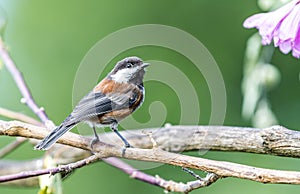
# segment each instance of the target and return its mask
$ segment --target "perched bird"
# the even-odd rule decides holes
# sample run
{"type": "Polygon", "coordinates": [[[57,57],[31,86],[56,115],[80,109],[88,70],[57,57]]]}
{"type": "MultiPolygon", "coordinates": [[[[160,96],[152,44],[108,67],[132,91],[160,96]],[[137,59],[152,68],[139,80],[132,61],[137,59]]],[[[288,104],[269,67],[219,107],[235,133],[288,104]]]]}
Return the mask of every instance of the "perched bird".
{"type": "Polygon", "coordinates": [[[144,93],[143,78],[145,73],[145,69],[149,64],[143,62],[139,57],[127,57],[117,63],[111,72],[97,85],[86,96],[81,99],[72,112],[64,121],[39,143],[35,147],[35,149],[42,150],[47,150],[65,133],[81,122],[87,122],[93,129],[95,137],[91,143],[91,147],[95,141],[99,141],[99,139],[95,129],[95,126],[103,127],[108,125],[122,140],[127,148],[131,146],[124,137],[119,133],[117,128],[119,121],[125,118],[138,108],[143,103],[144,97],[144,93]]]}

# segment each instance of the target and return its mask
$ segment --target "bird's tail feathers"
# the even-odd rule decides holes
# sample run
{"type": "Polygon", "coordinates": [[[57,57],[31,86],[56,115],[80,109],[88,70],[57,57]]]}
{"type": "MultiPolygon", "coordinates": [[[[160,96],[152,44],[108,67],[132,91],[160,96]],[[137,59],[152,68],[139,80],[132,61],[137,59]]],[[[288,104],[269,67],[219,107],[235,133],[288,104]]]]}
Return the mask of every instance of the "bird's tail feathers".
{"type": "Polygon", "coordinates": [[[61,136],[73,128],[76,124],[77,123],[73,123],[66,126],[63,124],[62,124],[56,128],[47,136],[38,144],[34,147],[34,149],[39,150],[48,150],[61,136]]]}

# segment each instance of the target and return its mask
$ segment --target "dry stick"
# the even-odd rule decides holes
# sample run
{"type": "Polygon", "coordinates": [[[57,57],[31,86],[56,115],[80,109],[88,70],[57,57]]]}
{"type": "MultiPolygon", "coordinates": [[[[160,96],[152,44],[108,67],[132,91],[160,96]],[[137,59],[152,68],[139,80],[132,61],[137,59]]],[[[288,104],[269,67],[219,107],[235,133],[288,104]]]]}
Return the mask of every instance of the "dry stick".
{"type": "MultiPolygon", "coordinates": [[[[233,177],[251,180],[263,183],[273,183],[296,184],[300,184],[300,172],[291,171],[275,170],[254,167],[252,166],[238,164],[230,162],[217,161],[189,156],[164,151],[158,148],[152,149],[128,148],[125,153],[124,158],[143,161],[158,162],[167,164],[210,172],[214,173],[221,177],[233,177]]],[[[2,122],[0,124],[0,135],[20,136],[39,139],[43,137],[48,132],[42,128],[19,122],[2,122]]],[[[89,144],[91,138],[84,137],[69,132],[63,136],[59,141],[61,143],[86,150],[90,149],[89,144]]],[[[115,157],[122,157],[122,148],[118,146],[102,143],[94,144],[94,152],[96,152],[100,158],[115,157]]],[[[220,129],[228,131],[232,128],[236,129],[236,127],[231,127],[219,126],[219,130],[217,130],[218,126],[214,126],[215,130],[220,132],[220,129]]],[[[233,146],[237,142],[242,143],[235,139],[227,139],[227,146],[229,145],[233,146]]],[[[172,129],[172,133],[181,133],[184,126],[176,127],[180,130],[174,131],[176,125],[172,129]]],[[[299,132],[294,131],[294,138],[299,138],[299,132]]],[[[162,136],[170,137],[170,134],[166,134],[164,130],[164,134],[159,134],[162,136]]],[[[286,129],[282,129],[284,135],[288,131],[293,132],[286,129]]],[[[136,142],[145,141],[143,138],[137,139],[136,142]]],[[[199,132],[197,126],[193,126],[197,130],[193,132],[199,132]]],[[[207,126],[208,129],[211,129],[211,126],[207,126]]],[[[242,132],[243,128],[239,127],[242,132]]],[[[159,130],[154,132],[159,133],[159,130]]],[[[279,149],[275,151],[278,153],[279,149]]],[[[192,126],[186,126],[187,128],[192,126]]],[[[206,126],[200,126],[203,128],[206,126]]],[[[248,131],[251,128],[247,128],[248,131]]],[[[281,142],[284,139],[280,139],[281,142]]],[[[283,148],[285,154],[285,148],[283,148]]],[[[298,153],[296,150],[296,156],[298,153]]],[[[278,128],[277,132],[279,133],[278,128]]],[[[289,141],[290,139],[285,140],[289,141]]]]}
{"type": "MultiPolygon", "coordinates": [[[[300,132],[298,131],[290,130],[280,126],[274,126],[263,129],[243,127],[219,126],[170,126],[172,127],[135,130],[130,130],[130,132],[123,131],[122,133],[126,138],[130,140],[134,147],[145,148],[152,148],[153,145],[148,135],[146,135],[142,132],[152,132],[153,139],[157,142],[158,146],[163,148],[165,150],[169,150],[173,152],[178,152],[192,150],[198,150],[203,149],[207,150],[230,151],[235,151],[265,154],[299,158],[300,156],[300,132]]],[[[43,128],[20,122],[14,121],[0,121],[0,135],[19,136],[30,138],[41,139],[48,134],[48,131],[43,128]]],[[[67,133],[58,140],[58,143],[64,144],[83,149],[89,149],[90,138],[81,136],[73,133],[67,133]]],[[[102,141],[113,142],[121,147],[123,145],[116,136],[106,133],[100,137],[102,141]]]]}
{"type": "MultiPolygon", "coordinates": [[[[29,106],[28,107],[32,109],[32,110],[40,119],[46,126],[50,125],[50,126],[54,125],[49,119],[42,107],[40,109],[35,102],[29,90],[23,77],[21,73],[16,66],[14,62],[7,51],[5,47],[5,45],[1,37],[0,38],[0,55],[3,61],[10,73],[13,77],[20,91],[24,98],[25,103],[29,106]]],[[[147,179],[143,180],[144,181],[147,179]]]]}

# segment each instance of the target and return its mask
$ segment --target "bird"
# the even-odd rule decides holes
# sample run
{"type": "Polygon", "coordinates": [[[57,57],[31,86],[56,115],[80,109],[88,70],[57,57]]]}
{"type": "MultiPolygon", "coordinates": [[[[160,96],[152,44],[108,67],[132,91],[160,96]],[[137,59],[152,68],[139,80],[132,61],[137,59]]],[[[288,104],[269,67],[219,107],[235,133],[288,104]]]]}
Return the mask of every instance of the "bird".
{"type": "Polygon", "coordinates": [[[118,132],[118,123],[123,119],[128,116],[141,106],[144,100],[145,92],[143,81],[145,73],[145,69],[150,63],[144,63],[143,60],[135,56],[131,56],[119,61],[107,76],[96,85],[87,95],[82,98],[69,115],[59,126],[55,128],[40,142],[35,147],[36,150],[48,150],[53,144],[57,142],[60,137],[73,128],[80,122],[84,122],[88,124],[92,127],[94,133],[94,137],[91,143],[91,148],[96,141],[100,141],[96,131],[95,127],[101,127],[110,126],[111,130],[117,134],[121,139],[123,141],[126,148],[131,147],[130,143],[118,132]]]}

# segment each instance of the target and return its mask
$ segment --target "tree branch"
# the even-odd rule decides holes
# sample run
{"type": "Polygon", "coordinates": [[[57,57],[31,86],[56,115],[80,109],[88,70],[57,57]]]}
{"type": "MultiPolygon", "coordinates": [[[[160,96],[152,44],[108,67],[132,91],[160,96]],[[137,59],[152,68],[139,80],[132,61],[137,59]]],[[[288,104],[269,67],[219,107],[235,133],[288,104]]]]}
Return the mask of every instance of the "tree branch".
{"type": "MultiPolygon", "coordinates": [[[[161,129],[148,129],[148,131],[152,131],[154,139],[160,148],[148,149],[134,148],[127,148],[123,158],[143,161],[147,161],[163,163],[183,167],[195,169],[213,173],[221,177],[233,177],[251,180],[264,183],[273,183],[300,184],[300,172],[275,170],[260,168],[228,162],[217,161],[178,154],[165,151],[160,149],[161,148],[172,149],[174,148],[178,150],[178,146],[174,145],[179,145],[181,152],[183,147],[187,150],[194,149],[199,146],[192,146],[188,144],[178,144],[178,139],[172,145],[163,143],[162,145],[159,140],[167,138],[175,138],[170,134],[175,134],[180,137],[180,142],[197,142],[200,146],[203,142],[192,141],[190,140],[198,137],[186,137],[187,128],[190,132],[193,128],[193,134],[201,134],[208,130],[211,136],[219,137],[218,132],[225,130],[226,132],[231,131],[240,132],[236,135],[230,134],[226,137],[224,141],[215,141],[215,138],[205,138],[205,143],[205,148],[212,147],[216,148],[221,147],[233,151],[246,151],[258,153],[271,153],[279,155],[299,157],[299,149],[299,132],[290,130],[277,126],[267,129],[261,130],[261,135],[265,141],[271,140],[275,144],[277,143],[285,145],[286,142],[290,142],[292,146],[276,146],[269,143],[267,144],[269,148],[277,148],[275,149],[259,150],[254,152],[255,148],[245,149],[248,144],[257,145],[249,140],[242,143],[240,138],[246,138],[238,135],[241,135],[246,136],[245,130],[250,134],[251,129],[255,131],[260,130],[254,128],[245,128],[217,126],[203,126],[199,127],[195,126],[172,126],[172,127],[161,129]],[[234,146],[242,146],[242,150],[234,146]],[[287,149],[291,151],[288,155],[287,149]]],[[[21,136],[29,138],[34,138],[41,139],[48,132],[42,128],[18,122],[8,122],[0,121],[0,135],[21,136]]],[[[122,147],[100,142],[94,146],[94,151],[99,158],[116,157],[122,157],[122,147]]],[[[67,133],[58,141],[61,143],[86,150],[90,150],[89,145],[91,138],[87,137],[83,137],[72,133],[67,133]]],[[[148,141],[152,145],[149,136],[143,134],[138,135],[133,135],[129,136],[133,145],[142,145],[149,148],[148,141]]],[[[262,140],[260,147],[265,145],[262,140]]]]}
{"type": "MultiPolygon", "coordinates": [[[[275,183],[296,184],[300,184],[300,172],[288,171],[275,170],[260,168],[228,162],[218,161],[200,158],[189,156],[168,152],[158,149],[147,149],[131,148],[126,150],[126,153],[124,154],[124,158],[143,161],[156,162],[189,168],[196,169],[208,172],[214,173],[221,177],[234,177],[238,178],[251,180],[263,183],[275,183]]],[[[97,147],[97,151],[100,153],[101,157],[109,157],[113,156],[118,157],[122,157],[122,151],[119,147],[103,144],[97,147]]]]}

